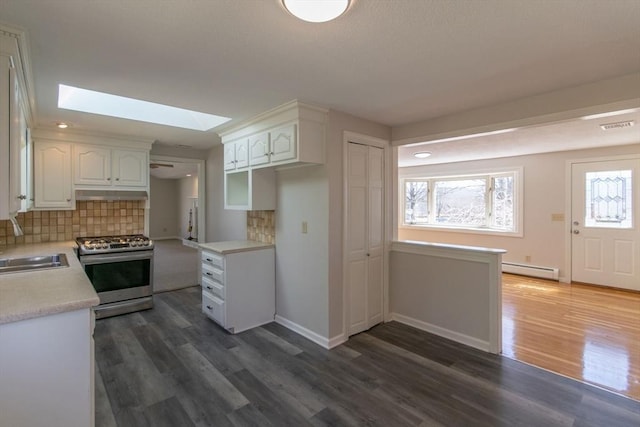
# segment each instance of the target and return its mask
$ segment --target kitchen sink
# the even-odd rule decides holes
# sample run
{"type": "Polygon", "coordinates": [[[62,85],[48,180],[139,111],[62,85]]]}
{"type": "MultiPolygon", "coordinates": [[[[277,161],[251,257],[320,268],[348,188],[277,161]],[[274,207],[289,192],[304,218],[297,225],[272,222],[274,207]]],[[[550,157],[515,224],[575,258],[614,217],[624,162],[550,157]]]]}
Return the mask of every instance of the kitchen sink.
{"type": "Polygon", "coordinates": [[[0,259],[0,273],[17,272],[66,267],[69,266],[66,254],[61,253],[52,255],[25,257],[23,258],[8,258],[0,259]]]}

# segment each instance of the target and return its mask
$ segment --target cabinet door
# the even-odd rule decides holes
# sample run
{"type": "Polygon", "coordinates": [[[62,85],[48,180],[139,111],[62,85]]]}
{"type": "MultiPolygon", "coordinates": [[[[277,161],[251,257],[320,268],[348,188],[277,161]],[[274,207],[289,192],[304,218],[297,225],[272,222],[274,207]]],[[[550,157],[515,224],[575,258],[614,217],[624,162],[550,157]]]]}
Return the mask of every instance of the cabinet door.
{"type": "Polygon", "coordinates": [[[80,145],[74,146],[74,163],[75,177],[74,182],[78,185],[88,185],[111,186],[111,149],[96,146],[80,145]]]}
{"type": "Polygon", "coordinates": [[[236,156],[235,143],[229,143],[224,145],[224,170],[232,170],[236,168],[236,156]]]}
{"type": "Polygon", "coordinates": [[[27,166],[21,163],[21,154],[22,146],[25,141],[24,137],[21,135],[24,121],[21,105],[20,94],[18,82],[15,76],[15,69],[10,67],[10,95],[11,99],[9,105],[10,120],[9,141],[9,149],[10,161],[9,168],[10,174],[9,179],[10,187],[9,196],[10,203],[9,207],[11,212],[18,212],[22,207],[22,202],[26,197],[21,186],[21,172],[22,168],[27,166]]]}
{"type": "Polygon", "coordinates": [[[233,144],[235,147],[235,166],[237,169],[247,167],[249,166],[249,143],[247,139],[243,141],[239,141],[233,144]]]}
{"type": "Polygon", "coordinates": [[[112,181],[114,186],[131,187],[146,187],[149,173],[147,156],[147,152],[122,150],[113,150],[113,177],[112,181]]]}
{"type": "Polygon", "coordinates": [[[64,143],[55,143],[35,141],[34,146],[34,193],[35,198],[34,203],[34,208],[72,208],[71,145],[64,143]]]}
{"type": "Polygon", "coordinates": [[[288,160],[295,159],[297,155],[296,132],[296,125],[289,125],[270,132],[271,154],[271,162],[273,163],[288,160]]]}
{"type": "Polygon", "coordinates": [[[269,132],[264,132],[259,134],[251,136],[249,139],[249,165],[254,166],[268,163],[270,160],[270,155],[269,132]]]}

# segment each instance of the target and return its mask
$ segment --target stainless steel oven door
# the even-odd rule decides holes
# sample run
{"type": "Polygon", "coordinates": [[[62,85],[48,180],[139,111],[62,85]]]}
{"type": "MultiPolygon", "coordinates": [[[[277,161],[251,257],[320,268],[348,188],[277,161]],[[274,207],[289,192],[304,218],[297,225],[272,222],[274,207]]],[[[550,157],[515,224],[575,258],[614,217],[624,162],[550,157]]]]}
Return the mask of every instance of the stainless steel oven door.
{"type": "Polygon", "coordinates": [[[153,251],[138,251],[134,252],[88,255],[81,255],[80,261],[86,273],[100,298],[100,304],[105,304],[153,295],[153,251]]]}

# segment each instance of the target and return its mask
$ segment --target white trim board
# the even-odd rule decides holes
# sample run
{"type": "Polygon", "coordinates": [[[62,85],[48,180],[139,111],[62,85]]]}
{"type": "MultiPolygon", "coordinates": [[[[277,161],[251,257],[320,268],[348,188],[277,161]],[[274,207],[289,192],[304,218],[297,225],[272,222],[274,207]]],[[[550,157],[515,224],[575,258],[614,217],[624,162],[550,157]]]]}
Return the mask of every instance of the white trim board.
{"type": "Polygon", "coordinates": [[[441,327],[416,319],[396,313],[390,313],[391,320],[399,322],[433,334],[477,349],[487,352],[491,352],[490,342],[482,340],[441,327]]]}
{"type": "Polygon", "coordinates": [[[347,341],[347,340],[343,333],[332,338],[326,338],[298,324],[276,314],[275,318],[275,322],[293,331],[326,349],[331,349],[347,341]]]}

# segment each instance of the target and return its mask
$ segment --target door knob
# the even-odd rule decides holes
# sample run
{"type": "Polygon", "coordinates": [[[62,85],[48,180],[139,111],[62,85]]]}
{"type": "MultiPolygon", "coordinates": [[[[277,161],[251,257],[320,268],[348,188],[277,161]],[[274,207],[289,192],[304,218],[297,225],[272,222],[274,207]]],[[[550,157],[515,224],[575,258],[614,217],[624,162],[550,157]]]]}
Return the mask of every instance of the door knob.
{"type": "Polygon", "coordinates": [[[580,233],[580,231],[578,230],[573,230],[573,234],[577,234],[576,235],[580,233]]]}

